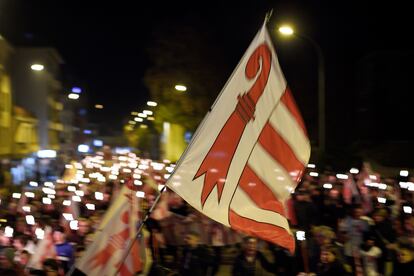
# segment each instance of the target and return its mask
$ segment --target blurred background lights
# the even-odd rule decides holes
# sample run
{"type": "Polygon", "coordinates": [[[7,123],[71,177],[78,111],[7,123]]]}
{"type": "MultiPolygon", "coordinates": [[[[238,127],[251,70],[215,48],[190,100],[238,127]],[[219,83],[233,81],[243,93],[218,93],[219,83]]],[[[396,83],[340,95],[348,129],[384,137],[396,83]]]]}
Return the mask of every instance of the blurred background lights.
{"type": "Polygon", "coordinates": [[[72,90],[72,93],[80,94],[82,91],[83,90],[79,87],[72,87],[71,92],[72,90]]]}
{"type": "Polygon", "coordinates": [[[150,106],[157,106],[157,103],[153,101],[147,101],[147,105],[150,106]]]}
{"type": "Polygon", "coordinates": [[[137,197],[140,198],[144,198],[145,197],[145,193],[142,191],[137,191],[136,194],[137,197]]]}
{"type": "Polygon", "coordinates": [[[187,88],[186,86],[181,84],[177,84],[176,86],[175,84],[175,88],[177,91],[184,92],[188,89],[187,88]]]}
{"type": "Polygon", "coordinates": [[[332,184],[328,183],[324,183],[326,184],[323,184],[323,188],[328,189],[332,189],[332,184]]]}
{"type": "Polygon", "coordinates": [[[103,193],[99,192],[95,192],[95,199],[99,200],[103,200],[103,193]]]}
{"type": "Polygon", "coordinates": [[[350,171],[350,173],[354,174],[358,174],[359,172],[360,171],[356,168],[351,168],[350,171]]]}
{"type": "Polygon", "coordinates": [[[42,240],[44,237],[44,230],[40,228],[36,228],[35,233],[36,236],[38,240],[42,240]]]}
{"type": "Polygon", "coordinates": [[[8,226],[6,226],[4,232],[4,234],[5,236],[10,238],[13,237],[14,229],[12,227],[8,226]]]}
{"type": "Polygon", "coordinates": [[[45,67],[41,64],[32,64],[31,67],[32,70],[35,71],[42,71],[44,68],[45,67]]]}
{"type": "Polygon", "coordinates": [[[409,174],[408,170],[400,170],[400,176],[403,177],[407,177],[409,174]]]}
{"type": "Polygon", "coordinates": [[[85,153],[89,152],[89,146],[85,144],[81,144],[79,145],[78,146],[78,152],[85,153]]]}
{"type": "Polygon", "coordinates": [[[408,206],[403,206],[403,209],[404,213],[411,214],[412,212],[412,207],[408,206]]]}
{"type": "Polygon", "coordinates": [[[78,99],[79,98],[79,94],[71,93],[69,95],[68,93],[68,98],[74,100],[78,99]]]}
{"type": "Polygon", "coordinates": [[[40,150],[37,152],[37,156],[40,158],[56,158],[56,151],[54,150],[40,150]]]}
{"type": "Polygon", "coordinates": [[[29,225],[33,225],[35,224],[35,220],[33,216],[31,215],[26,215],[26,223],[29,225]]]}
{"type": "Polygon", "coordinates": [[[78,225],[78,221],[76,220],[72,220],[72,222],[71,220],[69,224],[70,228],[70,229],[74,230],[78,230],[79,229],[78,225]]]}
{"type": "Polygon", "coordinates": [[[103,145],[103,141],[98,139],[94,139],[96,140],[93,140],[93,145],[96,147],[102,147],[103,145]]]}

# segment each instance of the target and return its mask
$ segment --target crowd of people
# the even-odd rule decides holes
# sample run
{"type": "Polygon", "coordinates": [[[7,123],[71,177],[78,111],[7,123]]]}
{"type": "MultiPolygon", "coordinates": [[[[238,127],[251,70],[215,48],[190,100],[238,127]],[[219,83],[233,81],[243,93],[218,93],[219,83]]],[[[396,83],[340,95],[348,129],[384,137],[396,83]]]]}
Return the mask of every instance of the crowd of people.
{"type": "MultiPolygon", "coordinates": [[[[384,178],[370,169],[369,164],[365,164],[360,168],[354,168],[344,174],[308,166],[300,183],[286,204],[286,216],[296,239],[296,250],[293,255],[284,248],[230,229],[205,217],[168,189],[161,195],[161,200],[145,224],[147,254],[140,257],[149,265],[137,273],[153,275],[322,275],[410,275],[414,269],[414,218],[412,214],[414,184],[407,171],[394,177],[384,178]]],[[[134,184],[140,193],[140,213],[141,220],[153,203],[175,166],[168,161],[158,162],[139,158],[135,154],[113,155],[109,149],[84,159],[67,164],[64,173],[55,181],[29,181],[21,186],[18,192],[4,187],[5,179],[0,185],[3,190],[0,196],[0,275],[63,275],[69,272],[91,243],[105,213],[118,194],[121,187],[128,182],[134,184]],[[48,246],[53,247],[55,253],[51,256],[41,255],[39,245],[49,234],[52,241],[48,246]]]]}

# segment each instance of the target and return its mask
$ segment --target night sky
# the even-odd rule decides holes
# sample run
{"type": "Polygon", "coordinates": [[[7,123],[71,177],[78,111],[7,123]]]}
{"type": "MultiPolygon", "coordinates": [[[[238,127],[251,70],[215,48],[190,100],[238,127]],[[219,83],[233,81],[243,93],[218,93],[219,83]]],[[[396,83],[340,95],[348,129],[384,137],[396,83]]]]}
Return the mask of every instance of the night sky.
{"type": "MultiPolygon", "coordinates": [[[[411,9],[397,1],[388,2],[374,1],[254,1],[239,1],[225,4],[212,1],[194,1],[190,2],[174,1],[98,1],[39,1],[0,0],[0,33],[17,45],[50,45],[56,47],[65,61],[65,68],[85,89],[90,107],[99,102],[105,105],[105,109],[98,114],[92,114],[93,119],[108,122],[120,129],[122,121],[130,111],[141,107],[150,98],[142,79],[149,64],[145,49],[150,45],[155,30],[160,27],[174,24],[192,26],[208,32],[210,37],[217,38],[206,49],[222,57],[222,71],[217,72],[217,86],[222,87],[263,22],[266,12],[273,8],[273,15],[269,25],[270,30],[282,22],[291,22],[301,32],[314,39],[322,48],[326,62],[327,125],[328,143],[337,146],[349,144],[358,139],[397,140],[409,140],[414,138],[401,129],[407,122],[403,120],[410,117],[412,66],[414,51],[411,35],[413,27],[411,9]]],[[[275,45],[283,71],[303,114],[311,136],[316,138],[317,128],[317,104],[316,91],[317,61],[312,47],[304,41],[290,41],[282,40],[274,35],[275,45]]],[[[210,62],[206,55],[206,63],[210,62]]]]}

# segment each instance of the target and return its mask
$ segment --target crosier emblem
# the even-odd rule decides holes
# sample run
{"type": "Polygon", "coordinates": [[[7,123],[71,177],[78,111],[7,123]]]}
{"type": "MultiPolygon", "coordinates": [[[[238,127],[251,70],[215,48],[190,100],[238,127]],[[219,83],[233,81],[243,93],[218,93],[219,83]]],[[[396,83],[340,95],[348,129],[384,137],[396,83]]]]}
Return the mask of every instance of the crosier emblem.
{"type": "Polygon", "coordinates": [[[217,185],[218,197],[218,201],[220,202],[221,197],[230,165],[243,133],[248,122],[255,120],[255,113],[256,105],[266,86],[271,68],[271,52],[267,44],[263,43],[256,48],[250,57],[246,65],[245,72],[246,78],[250,80],[256,77],[256,81],[247,93],[242,93],[237,96],[237,104],[235,109],[229,117],[219,133],[215,141],[205,157],[193,179],[194,180],[205,174],[204,183],[201,195],[201,203],[203,207],[215,185],[217,185]]]}

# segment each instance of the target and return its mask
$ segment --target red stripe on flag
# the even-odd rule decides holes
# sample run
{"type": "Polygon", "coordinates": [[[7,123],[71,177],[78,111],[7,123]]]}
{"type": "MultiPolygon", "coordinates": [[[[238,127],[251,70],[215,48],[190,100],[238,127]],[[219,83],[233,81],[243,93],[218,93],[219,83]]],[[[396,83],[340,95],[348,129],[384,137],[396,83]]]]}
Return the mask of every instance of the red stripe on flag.
{"type": "Polygon", "coordinates": [[[281,98],[281,103],[282,101],[293,116],[299,125],[302,129],[305,135],[308,136],[307,133],[305,125],[300,112],[293,97],[291,92],[289,88],[287,87],[282,97],[281,98]]]}
{"type": "Polygon", "coordinates": [[[274,225],[266,223],[259,222],[248,218],[243,217],[239,215],[231,209],[229,211],[229,221],[232,228],[246,233],[249,235],[255,236],[279,245],[289,250],[293,254],[295,250],[295,242],[293,236],[288,233],[284,228],[274,225]]]}
{"type": "Polygon", "coordinates": [[[300,162],[291,148],[284,140],[279,134],[278,132],[274,130],[270,123],[267,123],[264,127],[261,134],[260,133],[259,141],[261,145],[280,165],[284,167],[287,172],[292,176],[293,180],[297,182],[300,181],[301,176],[304,169],[304,165],[300,162]]]}
{"type": "Polygon", "coordinates": [[[285,216],[284,208],[282,204],[275,196],[272,190],[264,183],[262,181],[251,168],[247,165],[244,170],[239,182],[239,185],[242,189],[255,203],[259,207],[266,210],[273,211],[285,216]]]}

